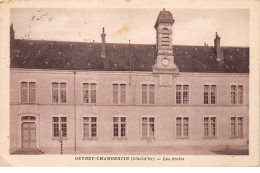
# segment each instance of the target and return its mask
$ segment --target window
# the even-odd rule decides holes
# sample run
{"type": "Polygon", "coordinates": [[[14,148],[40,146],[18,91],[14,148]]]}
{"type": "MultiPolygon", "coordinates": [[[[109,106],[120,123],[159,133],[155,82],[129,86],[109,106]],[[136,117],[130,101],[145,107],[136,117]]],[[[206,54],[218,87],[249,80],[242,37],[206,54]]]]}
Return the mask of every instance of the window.
{"type": "Polygon", "coordinates": [[[67,117],[54,117],[52,118],[53,120],[53,137],[56,138],[61,137],[65,137],[66,139],[67,135],[67,117]],[[63,134],[62,135],[62,136],[59,135],[63,134]]]}
{"type": "Polygon", "coordinates": [[[162,31],[162,46],[164,47],[168,47],[170,43],[169,32],[169,30],[167,28],[163,28],[162,31]]]}
{"type": "Polygon", "coordinates": [[[176,104],[181,104],[181,99],[182,101],[181,97],[182,99],[182,91],[181,90],[182,86],[181,85],[177,85],[176,88],[176,104]]]}
{"type": "Polygon", "coordinates": [[[204,85],[204,104],[216,104],[216,85],[204,85]]]}
{"type": "Polygon", "coordinates": [[[113,137],[114,137],[118,138],[123,137],[121,138],[126,137],[126,117],[113,117],[113,137]]]}
{"type": "Polygon", "coordinates": [[[126,84],[113,84],[113,103],[116,104],[125,104],[126,100],[126,84]]]}
{"type": "Polygon", "coordinates": [[[83,88],[82,86],[83,92],[83,103],[94,103],[94,105],[97,101],[96,92],[96,88],[97,84],[95,83],[83,83],[83,88]]]}
{"type": "Polygon", "coordinates": [[[244,86],[240,85],[238,87],[238,101],[237,102],[238,104],[242,104],[243,102],[243,87],[244,86]]]}
{"type": "Polygon", "coordinates": [[[176,85],[176,104],[189,104],[189,85],[176,85]]]}
{"type": "Polygon", "coordinates": [[[55,103],[67,103],[67,84],[65,83],[59,83],[56,82],[52,83],[52,102],[55,103]]]}
{"type": "Polygon", "coordinates": [[[243,85],[231,85],[231,104],[243,104],[243,85]]]}
{"type": "Polygon", "coordinates": [[[188,138],[189,136],[189,118],[187,117],[177,117],[176,120],[176,136],[179,138],[188,138]]]}
{"type": "Polygon", "coordinates": [[[231,117],[231,137],[243,137],[243,117],[231,117]]]}
{"type": "Polygon", "coordinates": [[[154,104],[155,102],[155,85],[153,84],[142,84],[142,104],[154,104]]]}
{"type": "Polygon", "coordinates": [[[216,117],[204,117],[204,137],[216,137],[216,117]]]}
{"type": "Polygon", "coordinates": [[[153,117],[143,117],[142,120],[142,138],[155,138],[155,118],[153,117]]]}
{"type": "Polygon", "coordinates": [[[34,82],[21,82],[21,103],[36,103],[36,83],[34,82]]]}
{"type": "Polygon", "coordinates": [[[61,99],[61,103],[66,103],[66,83],[60,83],[60,91],[61,97],[60,95],[61,99]]]}
{"type": "Polygon", "coordinates": [[[36,117],[32,116],[23,116],[22,118],[21,116],[21,121],[35,121],[36,119],[36,117]]]}
{"type": "Polygon", "coordinates": [[[83,134],[84,138],[96,138],[97,136],[97,117],[84,117],[83,120],[83,134]]]}

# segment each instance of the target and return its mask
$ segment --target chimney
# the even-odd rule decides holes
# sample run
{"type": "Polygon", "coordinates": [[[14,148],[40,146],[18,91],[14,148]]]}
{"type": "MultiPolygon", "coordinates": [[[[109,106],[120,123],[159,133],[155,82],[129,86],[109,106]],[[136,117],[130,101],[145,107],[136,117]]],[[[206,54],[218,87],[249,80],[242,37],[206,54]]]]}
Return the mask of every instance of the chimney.
{"type": "Polygon", "coordinates": [[[13,28],[13,24],[11,24],[10,29],[10,57],[12,57],[13,49],[14,46],[15,32],[13,28]]]}
{"type": "Polygon", "coordinates": [[[223,57],[221,55],[220,41],[220,37],[218,35],[216,31],[216,36],[214,40],[214,51],[216,58],[216,59],[218,62],[222,62],[223,61],[223,57]]]}
{"type": "Polygon", "coordinates": [[[103,26],[103,31],[101,35],[102,41],[102,47],[101,54],[101,58],[106,58],[105,45],[105,38],[106,36],[104,27],[103,26]]]}
{"type": "Polygon", "coordinates": [[[13,24],[11,24],[10,29],[10,41],[13,41],[15,38],[15,33],[13,28],[13,24]]]}

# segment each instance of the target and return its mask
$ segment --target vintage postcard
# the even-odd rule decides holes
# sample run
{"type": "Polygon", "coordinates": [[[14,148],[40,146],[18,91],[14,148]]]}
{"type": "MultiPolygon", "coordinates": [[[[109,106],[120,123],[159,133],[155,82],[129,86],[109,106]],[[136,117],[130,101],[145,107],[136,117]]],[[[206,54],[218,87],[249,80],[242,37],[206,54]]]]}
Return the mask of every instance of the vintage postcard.
{"type": "Polygon", "coordinates": [[[1,166],[255,166],[259,165],[259,35],[260,1],[185,1],[181,3],[176,1],[160,1],[150,4],[146,1],[115,0],[111,1],[65,1],[61,3],[57,1],[1,1],[0,25],[1,29],[1,74],[0,161],[1,166]]]}

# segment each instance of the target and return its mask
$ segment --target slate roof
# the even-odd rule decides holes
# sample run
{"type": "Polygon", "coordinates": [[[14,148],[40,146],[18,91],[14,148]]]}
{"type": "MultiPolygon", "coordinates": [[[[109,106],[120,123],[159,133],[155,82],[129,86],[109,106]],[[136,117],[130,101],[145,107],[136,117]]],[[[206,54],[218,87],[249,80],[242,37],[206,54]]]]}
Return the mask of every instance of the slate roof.
{"type": "MultiPolygon", "coordinates": [[[[117,71],[152,71],[152,65],[154,64],[155,50],[155,45],[149,44],[126,44],[106,43],[106,59],[100,59],[101,51],[101,43],[72,42],[56,41],[32,40],[21,40],[17,39],[12,41],[11,46],[11,68],[45,69],[79,70],[117,71]]],[[[174,45],[173,48],[175,55],[175,63],[178,67],[180,72],[205,72],[228,73],[249,73],[249,48],[239,47],[221,47],[224,58],[224,62],[220,69],[214,53],[214,48],[210,46],[190,46],[174,45]]]]}
{"type": "Polygon", "coordinates": [[[173,20],[172,13],[170,11],[166,11],[165,8],[162,12],[161,10],[157,18],[157,20],[155,26],[155,27],[160,23],[168,23],[173,24],[174,22],[174,18],[173,20]]]}

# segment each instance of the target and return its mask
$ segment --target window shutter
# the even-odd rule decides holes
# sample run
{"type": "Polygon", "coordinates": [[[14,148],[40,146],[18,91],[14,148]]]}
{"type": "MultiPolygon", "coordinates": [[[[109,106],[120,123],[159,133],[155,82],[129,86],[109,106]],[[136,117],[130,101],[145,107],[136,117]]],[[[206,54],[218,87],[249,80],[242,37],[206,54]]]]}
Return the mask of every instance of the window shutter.
{"type": "Polygon", "coordinates": [[[29,85],[29,92],[30,90],[29,95],[29,102],[32,103],[36,103],[36,83],[34,82],[30,82],[29,85]]]}
{"type": "Polygon", "coordinates": [[[21,102],[24,103],[28,103],[28,83],[26,82],[21,82],[21,102]]]}

